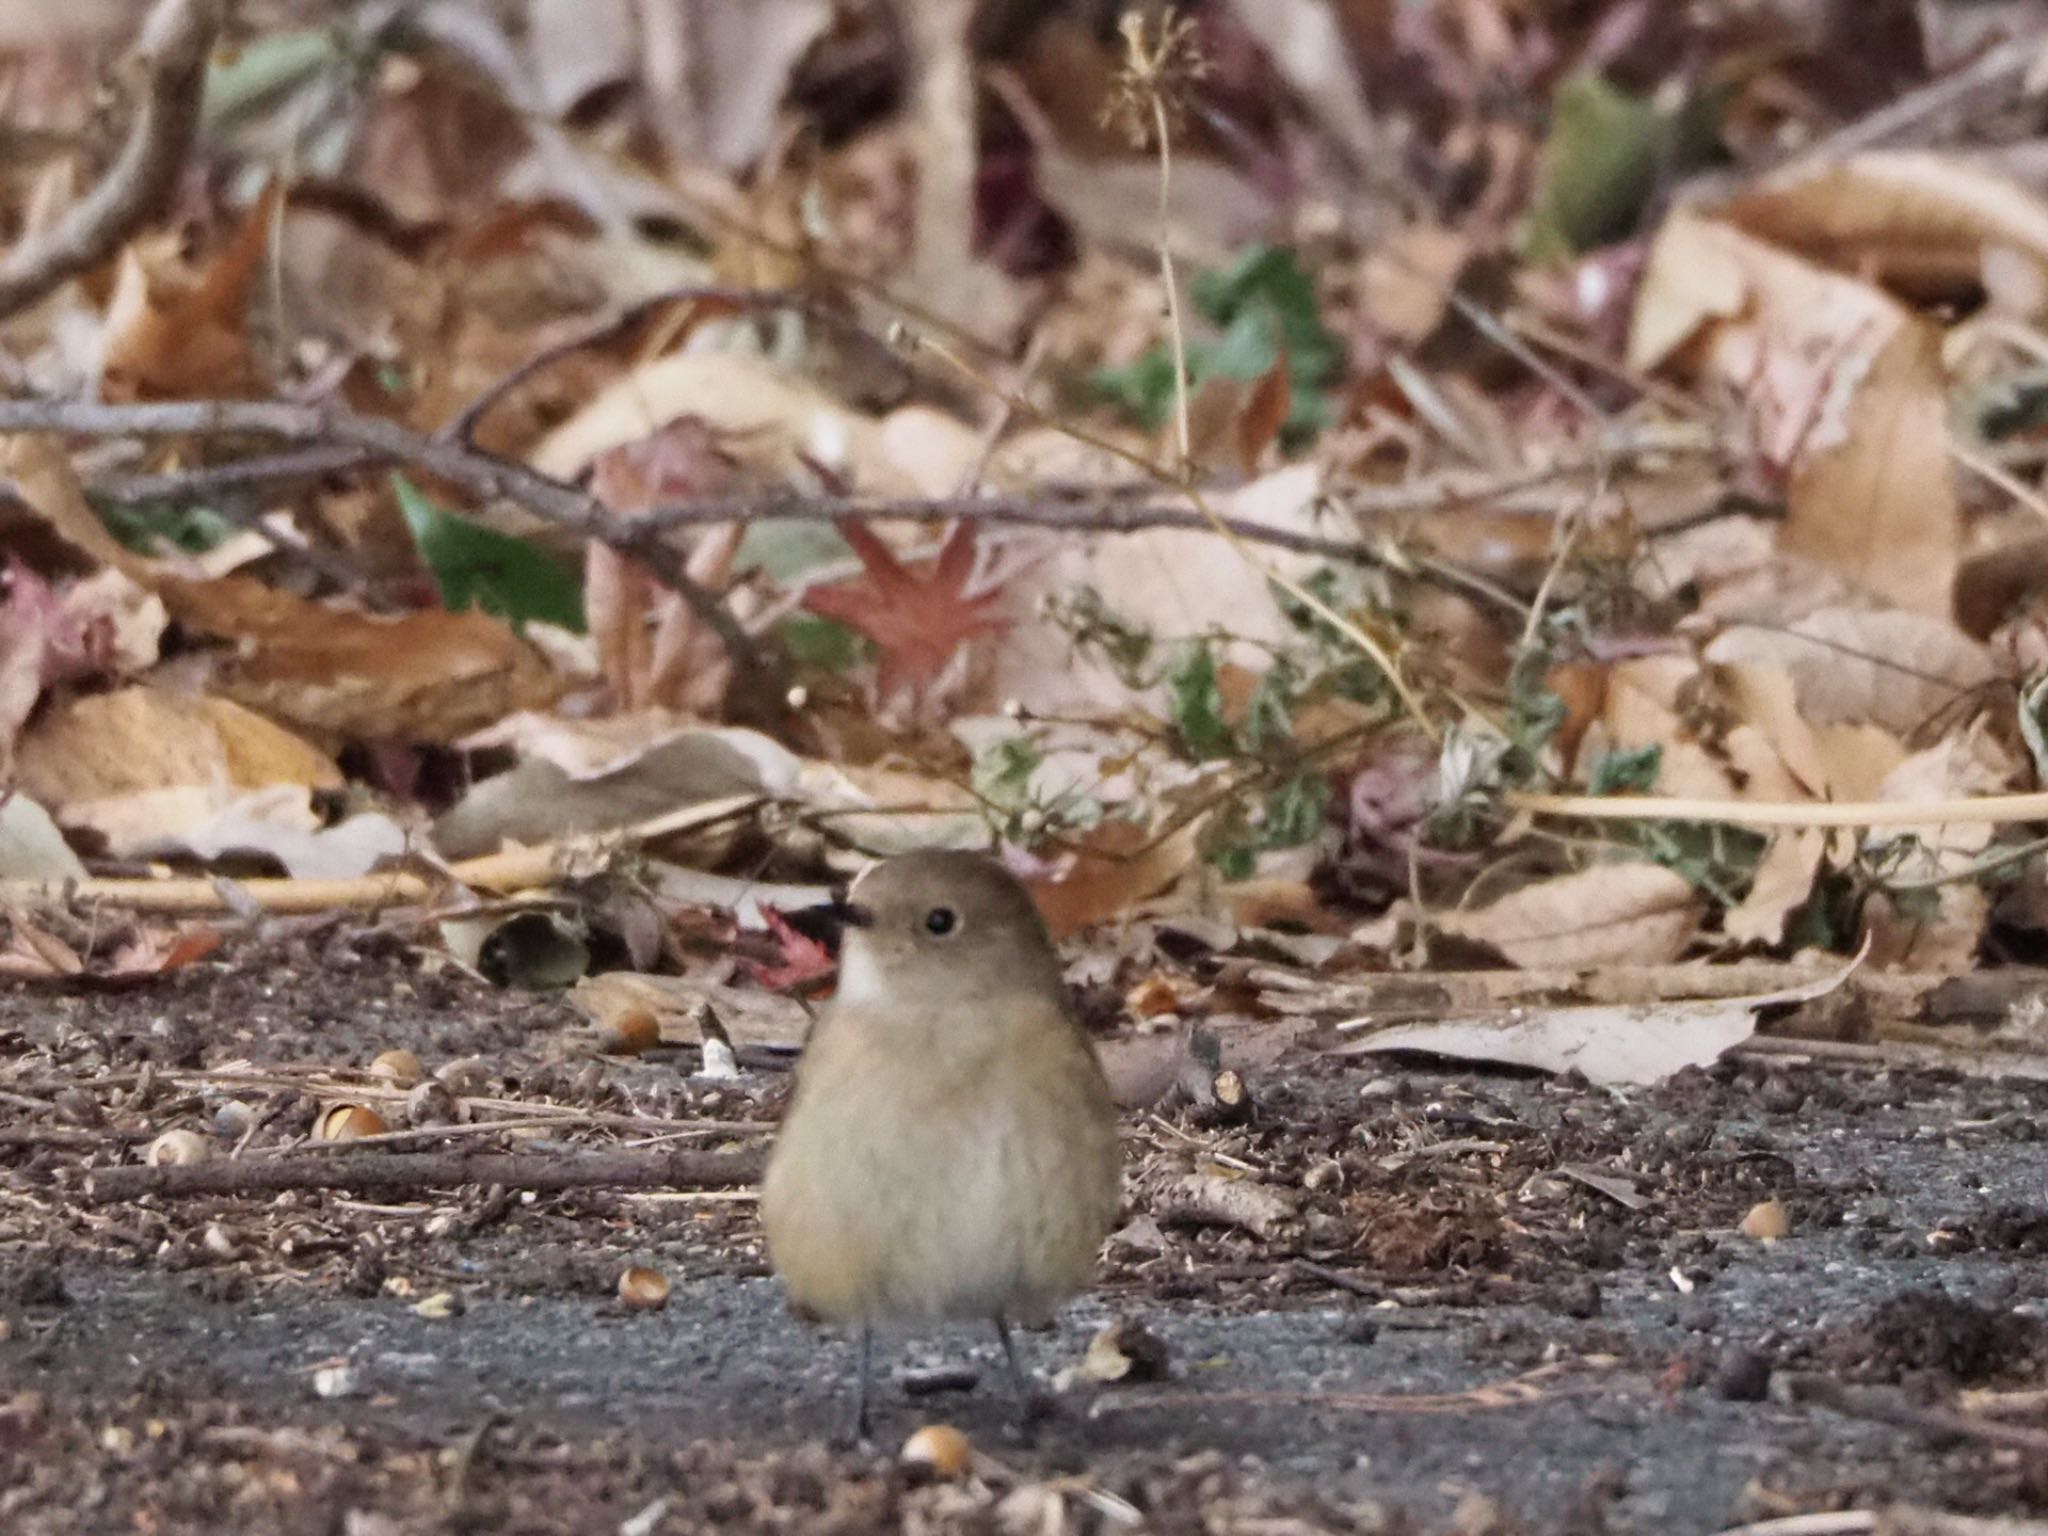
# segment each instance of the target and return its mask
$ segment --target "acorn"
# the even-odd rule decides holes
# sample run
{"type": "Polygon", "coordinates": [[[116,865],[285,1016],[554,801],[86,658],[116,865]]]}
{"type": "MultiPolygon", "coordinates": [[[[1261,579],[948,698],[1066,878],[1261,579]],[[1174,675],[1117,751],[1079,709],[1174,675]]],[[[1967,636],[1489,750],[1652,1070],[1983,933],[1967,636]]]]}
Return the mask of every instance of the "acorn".
{"type": "Polygon", "coordinates": [[[620,1014],[601,1032],[599,1049],[607,1054],[636,1056],[660,1045],[661,1037],[659,1023],[652,1012],[643,1008],[635,1008],[620,1014]]]}
{"type": "Polygon", "coordinates": [[[967,1435],[948,1424],[929,1424],[918,1429],[905,1442],[899,1454],[899,1462],[906,1467],[938,1480],[951,1481],[964,1477],[972,1465],[973,1449],[967,1435]]]}
{"type": "Polygon", "coordinates": [[[425,1070],[419,1058],[414,1052],[402,1048],[384,1051],[375,1057],[369,1065],[368,1074],[373,1081],[384,1083],[399,1089],[410,1089],[425,1077],[425,1070]]]}
{"type": "Polygon", "coordinates": [[[622,1270],[618,1280],[617,1291],[619,1300],[627,1309],[635,1311],[656,1311],[666,1306],[671,1290],[670,1283],[664,1274],[650,1267],[635,1265],[622,1270]]]}
{"type": "Polygon", "coordinates": [[[191,1130],[182,1128],[165,1131],[151,1142],[146,1153],[146,1161],[150,1166],[187,1165],[203,1162],[209,1159],[212,1153],[212,1146],[203,1136],[191,1130]]]}
{"type": "Polygon", "coordinates": [[[1782,1202],[1774,1196],[1753,1206],[1742,1219],[1738,1230],[1745,1236],[1761,1242],[1770,1242],[1786,1237],[1792,1228],[1789,1213],[1782,1202]]]}
{"type": "Polygon", "coordinates": [[[365,1106],[354,1104],[337,1104],[324,1111],[318,1123],[318,1135],[321,1140],[332,1142],[348,1141],[385,1133],[391,1128],[381,1115],[365,1106]]]}

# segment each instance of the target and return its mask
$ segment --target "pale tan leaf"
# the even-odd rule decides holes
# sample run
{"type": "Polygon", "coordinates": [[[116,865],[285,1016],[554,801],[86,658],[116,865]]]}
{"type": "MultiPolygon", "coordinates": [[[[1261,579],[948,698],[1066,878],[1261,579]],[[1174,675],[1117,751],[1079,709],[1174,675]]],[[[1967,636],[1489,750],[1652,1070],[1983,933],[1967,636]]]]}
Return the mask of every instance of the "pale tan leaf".
{"type": "Polygon", "coordinates": [[[19,752],[20,783],[64,825],[94,829],[120,857],[175,839],[210,819],[251,790],[283,785],[297,790],[296,828],[307,833],[318,827],[306,791],[339,788],[344,780],[332,759],[282,727],[226,699],[181,696],[145,685],[74,698],[43,714],[22,737],[19,752]]]}
{"type": "Polygon", "coordinates": [[[1085,846],[1063,856],[1050,875],[1026,881],[1048,927],[1057,936],[1065,936],[1128,914],[1136,904],[1159,893],[1197,864],[1199,822],[1189,824],[1168,836],[1155,839],[1142,827],[1130,822],[1104,822],[1087,835],[1085,846]]]}
{"type": "Polygon", "coordinates": [[[1937,332],[1874,285],[1831,271],[1706,215],[1683,211],[1667,220],[1656,241],[1639,291],[1628,355],[1637,368],[1664,366],[1715,380],[1747,404],[1757,455],[1789,479],[1786,548],[1818,558],[1873,594],[1922,612],[1945,614],[1960,549],[1960,516],[1948,462],[1948,431],[1937,332]]]}
{"type": "Polygon", "coordinates": [[[2031,190],[1992,169],[1945,153],[1911,150],[1870,152],[1769,177],[1725,205],[1724,216],[1754,234],[1828,264],[1919,295],[1951,298],[1984,284],[1987,257],[1998,251],[2021,257],[2036,270],[2037,281],[2048,281],[2048,204],[2031,190]]]}
{"type": "Polygon", "coordinates": [[[1769,993],[1695,1000],[1543,1008],[1528,1006],[1425,1023],[1378,1025],[1370,1017],[1337,1026],[1362,1035],[1337,1050],[1346,1055],[1400,1050],[1531,1067],[1550,1072],[1578,1071],[1595,1083],[1643,1085],[1657,1082],[1686,1067],[1706,1065],[1752,1035],[1760,1008],[1810,1001],[1836,989],[1855,968],[1854,964],[1813,982],[1769,993]]]}
{"type": "Polygon", "coordinates": [[[1800,712],[1815,725],[1876,724],[1895,736],[1908,736],[1958,710],[1972,692],[1995,680],[2000,674],[1989,652],[1943,620],[1904,610],[1823,609],[1782,630],[1744,624],[1727,629],[1706,647],[1706,659],[1721,664],[1744,662],[1774,664],[1790,672],[1796,687],[1800,712]]]}
{"type": "Polygon", "coordinates": [[[1836,798],[1849,803],[1877,799],[1886,778],[1906,759],[1906,750],[1896,736],[1878,726],[1866,724],[1817,724],[1814,731],[1815,745],[1836,798]]]}
{"type": "Polygon", "coordinates": [[[1742,901],[1723,915],[1723,932],[1738,943],[1774,946],[1782,942],[1786,919],[1809,899],[1830,839],[1821,829],[1806,829],[1776,836],[1757,868],[1749,891],[1742,901]]]}
{"type": "Polygon", "coordinates": [[[17,790],[0,797],[0,879],[25,881],[58,882],[86,878],[88,871],[65,841],[47,810],[23,791],[17,790]]]}
{"type": "Polygon", "coordinates": [[[1476,910],[1439,914],[1432,920],[1442,932],[1488,944],[1524,969],[1667,963],[1680,955],[1695,934],[1705,909],[1691,884],[1675,872],[1653,863],[1607,863],[1532,885],[1476,910]]]}
{"type": "Polygon", "coordinates": [[[1928,918],[1919,906],[1909,906],[1880,891],[1863,907],[1863,928],[1873,967],[1961,976],[1976,968],[1978,950],[1991,912],[1987,894],[1973,883],[1954,882],[1938,886],[1935,913],[1928,918]]]}
{"type": "Polygon", "coordinates": [[[1863,590],[1918,612],[1947,617],[1961,545],[1961,515],[1949,458],[1948,410],[1938,334],[1931,326],[1915,323],[1902,327],[1876,358],[1855,389],[1845,441],[1803,454],[1788,489],[1784,547],[1834,568],[1863,590]]]}
{"type": "Polygon", "coordinates": [[[1717,680],[1744,719],[1751,723],[1769,744],[1785,770],[1809,796],[1824,796],[1831,790],[1827,770],[1811,725],[1798,707],[1796,686],[1790,672],[1781,666],[1737,663],[1717,669],[1717,680]]]}
{"type": "Polygon", "coordinates": [[[807,461],[845,478],[862,491],[877,494],[917,494],[916,484],[897,467],[883,445],[878,423],[847,407],[825,392],[761,359],[736,353],[687,352],[658,358],[618,380],[542,441],[531,453],[533,466],[559,478],[577,478],[600,453],[643,439],[685,415],[701,418],[744,466],[776,484],[803,483],[811,476],[807,461]]]}

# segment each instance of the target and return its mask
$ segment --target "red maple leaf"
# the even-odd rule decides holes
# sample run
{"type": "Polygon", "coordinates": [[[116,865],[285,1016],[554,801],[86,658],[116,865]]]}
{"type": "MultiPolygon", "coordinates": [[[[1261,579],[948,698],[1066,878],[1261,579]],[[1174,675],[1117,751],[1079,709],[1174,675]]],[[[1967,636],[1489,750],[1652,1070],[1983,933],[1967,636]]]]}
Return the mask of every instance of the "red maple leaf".
{"type": "Polygon", "coordinates": [[[966,591],[975,567],[975,526],[964,518],[954,523],[936,557],[915,570],[903,564],[877,536],[856,521],[841,521],[838,527],[866,570],[863,578],[810,587],[801,599],[805,609],[846,624],[872,641],[879,651],[877,690],[885,700],[906,687],[920,697],[934,683],[965,641],[980,635],[999,633],[1009,626],[994,613],[1000,594],[993,589],[971,595],[966,591]]]}
{"type": "Polygon", "coordinates": [[[780,950],[780,957],[771,963],[748,958],[744,963],[758,984],[772,991],[782,993],[812,990],[813,985],[833,975],[837,967],[836,956],[823,944],[800,931],[772,906],[763,906],[761,910],[765,925],[780,950]]]}

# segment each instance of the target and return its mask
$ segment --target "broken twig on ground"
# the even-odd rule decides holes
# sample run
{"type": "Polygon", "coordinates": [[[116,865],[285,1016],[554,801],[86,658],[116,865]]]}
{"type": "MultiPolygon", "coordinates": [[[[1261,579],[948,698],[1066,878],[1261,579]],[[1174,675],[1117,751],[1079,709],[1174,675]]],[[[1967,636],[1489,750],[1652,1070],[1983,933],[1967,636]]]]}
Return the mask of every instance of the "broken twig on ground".
{"type": "Polygon", "coordinates": [[[222,0],[162,0],[143,22],[137,42],[144,78],[134,121],[122,149],[101,181],[49,227],[23,240],[0,259],[0,318],[21,311],[74,275],[111,256],[124,240],[169,202],[199,126],[207,63],[222,19],[222,0]]]}
{"type": "Polygon", "coordinates": [[[341,1156],[313,1155],[158,1166],[127,1166],[94,1170],[88,1178],[87,1197],[97,1203],[143,1198],[272,1193],[290,1190],[348,1189],[392,1194],[479,1185],[543,1191],[601,1187],[688,1190],[736,1188],[758,1182],[765,1161],[759,1152],[666,1151],[596,1151],[577,1155],[462,1151],[414,1153],[368,1151],[341,1156]]]}

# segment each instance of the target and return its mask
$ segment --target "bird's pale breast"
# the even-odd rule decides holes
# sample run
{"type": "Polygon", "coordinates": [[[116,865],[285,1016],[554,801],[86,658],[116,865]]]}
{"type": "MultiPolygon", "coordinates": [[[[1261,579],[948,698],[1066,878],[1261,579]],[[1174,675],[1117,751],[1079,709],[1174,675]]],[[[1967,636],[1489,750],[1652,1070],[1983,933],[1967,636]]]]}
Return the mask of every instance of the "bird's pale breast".
{"type": "Polygon", "coordinates": [[[983,1030],[985,1048],[928,1052],[906,1037],[883,1044],[854,1017],[835,1018],[808,1056],[764,1185],[762,1209],[772,1257],[798,1306],[834,1321],[1036,1316],[1084,1287],[1118,1208],[1120,1174],[1113,1109],[1091,1049],[1070,1022],[1063,1017],[983,1030]]]}

